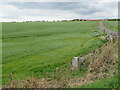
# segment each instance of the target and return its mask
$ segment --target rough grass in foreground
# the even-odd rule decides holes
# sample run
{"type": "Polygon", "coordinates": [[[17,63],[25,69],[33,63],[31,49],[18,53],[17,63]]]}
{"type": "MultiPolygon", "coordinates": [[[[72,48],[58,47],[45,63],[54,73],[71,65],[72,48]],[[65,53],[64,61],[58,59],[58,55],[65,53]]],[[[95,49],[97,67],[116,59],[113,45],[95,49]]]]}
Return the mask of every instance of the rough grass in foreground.
{"type": "Polygon", "coordinates": [[[72,71],[71,72],[70,67],[66,66],[64,68],[60,68],[60,71],[58,72],[54,72],[53,74],[48,73],[47,77],[38,78],[32,77],[26,80],[15,80],[10,83],[9,83],[8,87],[11,88],[30,88],[69,88],[67,87],[71,88],[80,86],[84,87],[84,86],[86,87],[90,85],[90,86],[95,85],[94,87],[99,88],[116,88],[117,85],[118,87],[118,82],[117,78],[118,78],[117,72],[118,74],[117,68],[118,70],[118,58],[117,54],[118,50],[116,46],[119,44],[115,42],[116,43],[108,43],[101,47],[101,49],[95,51],[93,56],[89,56],[89,57],[86,62],[82,65],[78,71],[72,71]],[[51,81],[50,79],[51,75],[53,75],[54,79],[53,77],[51,81]],[[96,84],[92,84],[92,82],[96,82],[96,84]],[[115,80],[114,78],[111,78],[113,76],[115,76],[115,80]],[[109,77],[111,77],[110,78],[107,79],[107,77],[109,77]],[[103,82],[102,83],[102,84],[99,83],[103,82]],[[72,77],[69,76],[71,75],[72,77]],[[112,79],[113,81],[110,80],[112,79]]]}
{"type": "Polygon", "coordinates": [[[119,84],[118,86],[118,75],[113,75],[113,76],[103,79],[96,81],[92,83],[87,84],[79,87],[77,88],[103,88],[101,87],[108,88],[118,88],[119,84]]]}

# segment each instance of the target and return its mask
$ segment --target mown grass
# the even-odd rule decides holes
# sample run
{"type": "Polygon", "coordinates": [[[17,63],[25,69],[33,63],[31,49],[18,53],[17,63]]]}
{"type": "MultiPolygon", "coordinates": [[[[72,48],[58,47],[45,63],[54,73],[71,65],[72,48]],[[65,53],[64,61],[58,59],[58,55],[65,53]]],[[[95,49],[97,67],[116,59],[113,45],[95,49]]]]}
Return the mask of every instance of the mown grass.
{"type": "MultiPolygon", "coordinates": [[[[94,50],[102,45],[105,42],[101,41],[98,37],[93,36],[93,31],[97,30],[99,23],[95,21],[83,21],[81,22],[34,22],[14,23],[3,23],[3,34],[2,38],[3,42],[3,59],[2,63],[3,75],[3,85],[4,83],[9,81],[9,74],[12,73],[14,78],[12,79],[25,79],[32,76],[39,77],[43,76],[47,73],[51,73],[55,71],[56,67],[60,67],[64,69],[64,68],[71,67],[71,64],[69,64],[71,61],[72,57],[89,52],[90,51],[94,50]]],[[[69,71],[67,72],[68,76],[71,76],[71,72],[69,71]]],[[[81,75],[77,73],[73,75],[79,76],[81,75]]],[[[66,71],[62,72],[65,73],[66,71]]]]}

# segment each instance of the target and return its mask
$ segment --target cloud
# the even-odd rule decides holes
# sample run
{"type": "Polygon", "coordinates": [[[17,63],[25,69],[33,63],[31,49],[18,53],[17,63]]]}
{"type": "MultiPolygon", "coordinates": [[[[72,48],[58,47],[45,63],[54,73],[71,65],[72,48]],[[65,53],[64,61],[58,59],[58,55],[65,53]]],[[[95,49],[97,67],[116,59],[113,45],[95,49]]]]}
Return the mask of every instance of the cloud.
{"type": "Polygon", "coordinates": [[[0,13],[0,17],[2,18],[2,21],[7,21],[8,18],[8,21],[15,21],[32,20],[58,20],[71,19],[80,18],[78,19],[85,18],[116,18],[118,14],[118,3],[116,2],[107,2],[107,0],[105,0],[106,2],[101,1],[95,2],[62,2],[3,2],[1,8],[2,6],[2,13],[0,13]]]}
{"type": "Polygon", "coordinates": [[[101,1],[106,2],[118,2],[120,0],[0,0],[3,2],[97,2],[101,1]]]}

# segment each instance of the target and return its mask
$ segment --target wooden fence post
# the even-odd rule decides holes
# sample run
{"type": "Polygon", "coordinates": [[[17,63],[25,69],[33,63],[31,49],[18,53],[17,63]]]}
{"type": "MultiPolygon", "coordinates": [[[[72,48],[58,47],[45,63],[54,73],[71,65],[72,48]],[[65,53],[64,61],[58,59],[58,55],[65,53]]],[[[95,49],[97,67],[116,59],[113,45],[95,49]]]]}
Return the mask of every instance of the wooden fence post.
{"type": "Polygon", "coordinates": [[[60,72],[59,74],[60,70],[57,66],[56,70],[56,74],[57,80],[60,80],[60,74],[59,76],[60,72]]]}
{"type": "Polygon", "coordinates": [[[13,79],[13,76],[11,72],[10,75],[10,83],[13,79]]]}

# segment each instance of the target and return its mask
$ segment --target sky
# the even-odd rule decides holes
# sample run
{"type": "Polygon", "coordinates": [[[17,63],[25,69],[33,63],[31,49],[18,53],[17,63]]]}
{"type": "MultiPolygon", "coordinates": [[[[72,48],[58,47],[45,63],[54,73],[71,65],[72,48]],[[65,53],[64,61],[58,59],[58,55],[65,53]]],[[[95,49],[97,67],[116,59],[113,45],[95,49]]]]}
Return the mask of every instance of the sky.
{"type": "Polygon", "coordinates": [[[72,1],[66,0],[58,0],[57,2],[54,0],[50,1],[46,0],[43,1],[35,0],[36,1],[32,0],[33,1],[29,0],[30,1],[23,0],[15,2],[14,0],[11,2],[7,0],[5,2],[5,0],[0,3],[0,21],[4,22],[15,21],[39,21],[46,20],[44,21],[63,20],[80,19],[88,19],[111,18],[118,18],[118,0],[84,0],[80,0],[75,2],[75,0],[70,0],[72,1]]]}

